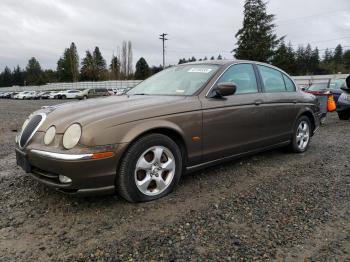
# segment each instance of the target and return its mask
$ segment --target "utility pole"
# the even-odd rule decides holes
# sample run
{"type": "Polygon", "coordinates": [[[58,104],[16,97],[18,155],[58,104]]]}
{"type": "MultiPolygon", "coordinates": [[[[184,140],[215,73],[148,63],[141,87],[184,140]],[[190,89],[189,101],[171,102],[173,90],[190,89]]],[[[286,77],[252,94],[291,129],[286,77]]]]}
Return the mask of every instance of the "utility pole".
{"type": "Polygon", "coordinates": [[[165,41],[169,40],[165,37],[169,34],[164,33],[162,34],[161,34],[159,39],[162,40],[163,48],[163,70],[165,67],[165,41]]]}

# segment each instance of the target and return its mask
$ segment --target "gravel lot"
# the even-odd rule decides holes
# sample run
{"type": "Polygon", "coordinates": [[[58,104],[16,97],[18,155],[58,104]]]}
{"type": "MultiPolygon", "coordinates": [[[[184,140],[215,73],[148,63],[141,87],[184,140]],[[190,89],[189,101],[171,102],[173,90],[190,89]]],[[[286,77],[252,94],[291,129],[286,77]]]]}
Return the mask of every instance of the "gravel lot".
{"type": "Polygon", "coordinates": [[[336,114],[332,114],[313,140],[308,152],[304,154],[289,154],[279,149],[214,167],[183,177],[177,190],[171,195],[156,202],[141,204],[130,204],[116,196],[81,198],[66,196],[37,183],[15,165],[14,143],[15,131],[19,129],[26,116],[43,105],[59,103],[56,101],[22,101],[0,100],[0,261],[90,261],[188,261],[238,261],[266,260],[291,261],[350,261],[350,121],[339,121],[336,114]]]}

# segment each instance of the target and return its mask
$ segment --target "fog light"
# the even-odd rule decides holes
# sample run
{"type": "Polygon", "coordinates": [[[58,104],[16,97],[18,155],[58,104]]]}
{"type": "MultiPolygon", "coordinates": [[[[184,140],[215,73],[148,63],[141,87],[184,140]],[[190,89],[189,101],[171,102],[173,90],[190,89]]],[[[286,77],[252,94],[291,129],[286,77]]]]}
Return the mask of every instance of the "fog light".
{"type": "Polygon", "coordinates": [[[61,175],[59,175],[59,181],[62,183],[71,183],[72,181],[69,177],[61,175]]]}

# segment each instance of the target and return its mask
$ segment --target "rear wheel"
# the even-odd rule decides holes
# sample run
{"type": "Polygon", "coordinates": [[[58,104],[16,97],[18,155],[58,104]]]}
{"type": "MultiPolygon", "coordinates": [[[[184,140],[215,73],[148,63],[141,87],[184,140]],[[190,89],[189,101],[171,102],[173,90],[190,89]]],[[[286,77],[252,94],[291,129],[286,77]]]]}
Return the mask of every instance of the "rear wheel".
{"type": "Polygon", "coordinates": [[[350,117],[350,112],[345,111],[347,112],[342,111],[340,112],[338,112],[338,116],[340,120],[348,120],[350,117]]]}
{"type": "Polygon", "coordinates": [[[291,151],[297,153],[301,153],[305,152],[308,148],[311,138],[311,124],[310,119],[306,116],[301,116],[296,123],[293,134],[292,141],[289,147],[291,151]]]}
{"type": "Polygon", "coordinates": [[[172,191],[177,184],[180,178],[182,170],[182,157],[180,149],[174,141],[165,135],[159,134],[151,134],[141,138],[134,142],[126,152],[121,162],[116,181],[118,193],[125,199],[130,202],[142,202],[151,201],[163,197],[172,191]]]}

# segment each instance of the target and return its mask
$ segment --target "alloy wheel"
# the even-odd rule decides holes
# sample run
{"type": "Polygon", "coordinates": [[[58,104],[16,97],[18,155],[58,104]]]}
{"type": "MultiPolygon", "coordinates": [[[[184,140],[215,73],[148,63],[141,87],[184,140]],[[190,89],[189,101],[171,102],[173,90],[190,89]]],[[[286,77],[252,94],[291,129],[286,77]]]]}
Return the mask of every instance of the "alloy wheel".
{"type": "Polygon", "coordinates": [[[139,158],[136,164],[135,173],[135,182],[137,187],[140,192],[146,195],[151,196],[155,196],[160,194],[166,190],[172,182],[175,174],[176,165],[174,156],[171,151],[167,148],[163,146],[155,146],[146,150],[139,158]]]}
{"type": "Polygon", "coordinates": [[[298,148],[303,151],[308,145],[310,138],[310,129],[309,124],[305,121],[301,121],[297,129],[296,136],[296,140],[298,148]]]}

